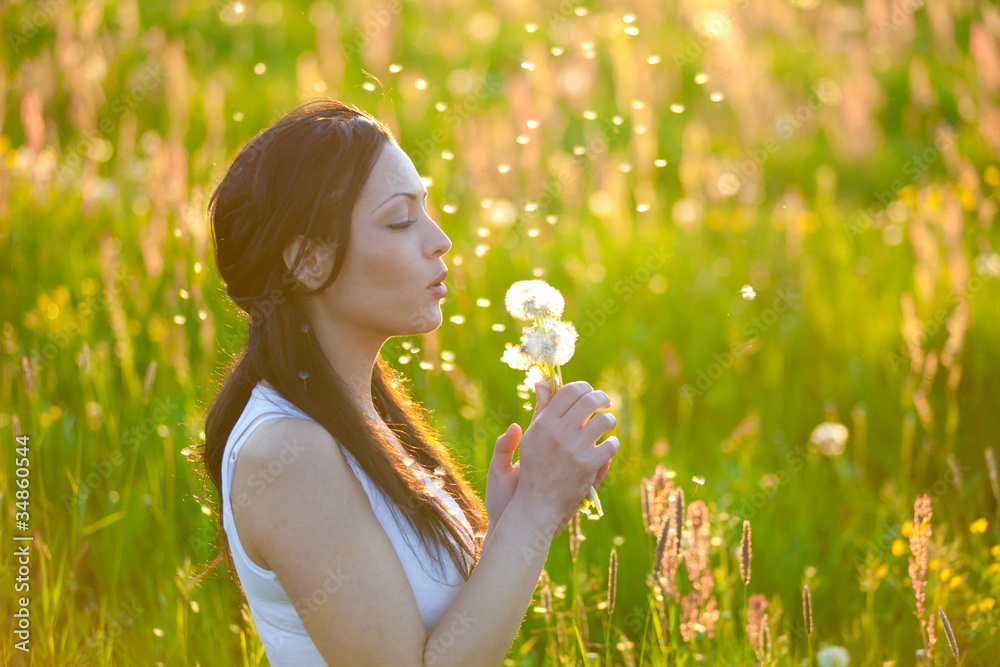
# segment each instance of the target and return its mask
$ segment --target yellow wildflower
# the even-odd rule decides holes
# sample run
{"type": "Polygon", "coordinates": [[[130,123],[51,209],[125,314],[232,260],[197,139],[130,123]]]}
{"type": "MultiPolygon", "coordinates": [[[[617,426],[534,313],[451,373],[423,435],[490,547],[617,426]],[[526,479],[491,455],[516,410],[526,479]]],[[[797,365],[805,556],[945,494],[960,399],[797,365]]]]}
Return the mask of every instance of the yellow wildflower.
{"type": "Polygon", "coordinates": [[[931,559],[928,564],[928,568],[935,571],[939,568],[940,564],[940,560],[938,559],[931,559]]]}
{"type": "Polygon", "coordinates": [[[909,537],[912,530],[913,525],[912,521],[907,521],[902,525],[901,531],[902,537],[909,537]]]}
{"type": "Polygon", "coordinates": [[[994,606],[995,602],[994,598],[990,597],[982,600],[979,604],[979,609],[982,611],[990,611],[994,606]]]}
{"type": "Polygon", "coordinates": [[[988,526],[988,521],[984,518],[979,518],[970,525],[970,532],[975,533],[984,533],[988,526]]]}
{"type": "Polygon", "coordinates": [[[950,577],[951,579],[952,572],[951,568],[946,567],[941,570],[939,574],[941,581],[946,582],[950,577]]]}
{"type": "Polygon", "coordinates": [[[895,539],[892,544],[892,554],[897,557],[901,556],[905,553],[907,546],[905,541],[901,539],[895,539]]]}

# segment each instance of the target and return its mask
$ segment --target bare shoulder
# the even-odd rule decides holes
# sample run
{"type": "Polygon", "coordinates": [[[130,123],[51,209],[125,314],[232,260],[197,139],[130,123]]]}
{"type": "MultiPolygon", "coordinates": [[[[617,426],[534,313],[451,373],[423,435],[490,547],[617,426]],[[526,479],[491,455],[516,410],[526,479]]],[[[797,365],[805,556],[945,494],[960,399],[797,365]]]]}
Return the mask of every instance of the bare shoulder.
{"type": "Polygon", "coordinates": [[[277,502],[282,502],[281,489],[298,487],[304,490],[311,485],[336,483],[340,488],[351,481],[346,476],[356,480],[335,438],[318,422],[292,417],[282,417],[264,422],[249,435],[240,452],[233,475],[231,502],[244,548],[251,559],[266,569],[271,569],[258,548],[258,535],[267,535],[270,516],[264,513],[277,502]]]}
{"type": "Polygon", "coordinates": [[[239,458],[248,476],[245,488],[250,498],[243,512],[253,550],[274,571],[318,650],[330,664],[374,665],[379,664],[418,665],[427,636],[411,586],[394,547],[374,513],[365,491],[333,436],[317,422],[293,418],[278,418],[262,424],[248,439],[239,458]],[[397,642],[384,642],[384,632],[390,627],[397,642]]]}

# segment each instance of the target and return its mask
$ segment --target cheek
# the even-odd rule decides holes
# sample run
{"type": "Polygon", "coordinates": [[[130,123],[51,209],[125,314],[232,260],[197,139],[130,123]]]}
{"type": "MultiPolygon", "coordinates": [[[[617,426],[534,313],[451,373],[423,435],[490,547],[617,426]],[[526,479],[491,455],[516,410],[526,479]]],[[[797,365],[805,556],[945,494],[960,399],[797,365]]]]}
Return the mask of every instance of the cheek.
{"type": "Polygon", "coordinates": [[[408,280],[400,260],[403,250],[399,247],[400,243],[390,238],[367,238],[361,240],[357,247],[349,249],[349,253],[353,252],[345,263],[344,269],[351,278],[344,284],[349,283],[353,293],[353,298],[381,302],[392,298],[393,293],[398,291],[408,280]]]}

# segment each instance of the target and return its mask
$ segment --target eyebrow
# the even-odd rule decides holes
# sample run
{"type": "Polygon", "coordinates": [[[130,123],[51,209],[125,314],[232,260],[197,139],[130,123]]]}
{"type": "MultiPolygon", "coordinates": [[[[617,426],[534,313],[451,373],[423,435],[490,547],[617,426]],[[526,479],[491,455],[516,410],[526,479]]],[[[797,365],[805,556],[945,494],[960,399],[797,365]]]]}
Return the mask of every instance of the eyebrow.
{"type": "MultiPolygon", "coordinates": [[[[376,211],[386,204],[391,199],[398,196],[404,196],[409,198],[414,201],[417,201],[418,195],[413,193],[407,192],[396,192],[391,195],[374,209],[376,211]]],[[[428,195],[428,191],[426,189],[422,192],[425,197],[428,195]]]]}

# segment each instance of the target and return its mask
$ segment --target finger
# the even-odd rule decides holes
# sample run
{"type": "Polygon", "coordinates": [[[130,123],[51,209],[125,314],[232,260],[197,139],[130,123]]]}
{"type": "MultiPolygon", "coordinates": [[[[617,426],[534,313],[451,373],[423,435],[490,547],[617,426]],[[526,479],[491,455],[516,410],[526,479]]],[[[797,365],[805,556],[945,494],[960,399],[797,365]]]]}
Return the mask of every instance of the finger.
{"type": "Polygon", "coordinates": [[[600,486],[602,482],[610,468],[611,460],[609,459],[598,471],[594,481],[593,486],[596,490],[600,486]]]}
{"type": "MultiPolygon", "coordinates": [[[[563,417],[572,406],[583,396],[594,391],[590,384],[585,381],[575,381],[566,384],[559,388],[552,397],[549,404],[557,417],[563,417]]],[[[596,407],[588,412],[589,415],[596,407]]],[[[581,416],[581,425],[583,420],[581,416]]]]}
{"type": "MultiPolygon", "coordinates": [[[[604,412],[611,409],[612,403],[608,394],[601,390],[593,390],[580,397],[566,412],[565,416],[572,424],[582,426],[590,423],[605,413],[614,419],[613,412],[604,412]]],[[[612,426],[617,423],[613,420],[612,426]]]]}
{"type": "Polygon", "coordinates": [[[518,424],[514,423],[497,439],[493,457],[493,462],[501,467],[505,471],[510,469],[512,457],[519,444],[522,435],[518,424]]]}
{"type": "Polygon", "coordinates": [[[600,438],[615,430],[617,426],[617,418],[612,412],[599,412],[592,417],[580,430],[580,435],[585,438],[587,442],[595,442],[600,438]]]}
{"type": "Polygon", "coordinates": [[[611,436],[602,443],[594,447],[590,450],[589,455],[593,464],[599,465],[598,470],[609,464],[612,457],[619,451],[621,446],[620,442],[616,436],[611,436]]]}

